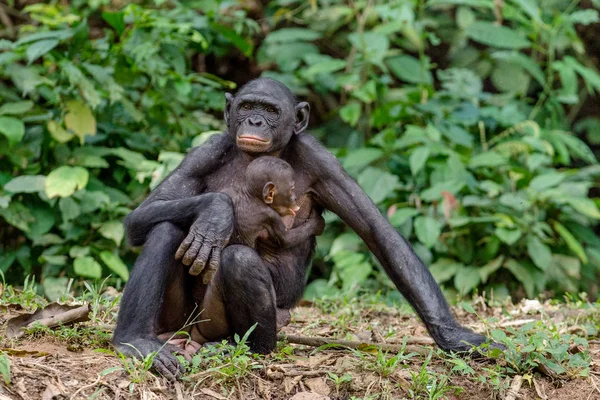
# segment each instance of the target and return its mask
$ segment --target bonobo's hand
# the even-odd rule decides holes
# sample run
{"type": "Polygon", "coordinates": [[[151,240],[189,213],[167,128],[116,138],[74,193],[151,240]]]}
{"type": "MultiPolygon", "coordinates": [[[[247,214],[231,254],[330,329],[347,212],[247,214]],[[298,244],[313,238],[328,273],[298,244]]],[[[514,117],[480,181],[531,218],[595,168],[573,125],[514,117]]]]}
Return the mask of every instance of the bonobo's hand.
{"type": "Polygon", "coordinates": [[[310,223],[313,224],[314,228],[313,233],[315,236],[321,236],[324,231],[325,227],[325,223],[324,218],[320,215],[313,209],[306,223],[310,223]]]}
{"type": "Polygon", "coordinates": [[[126,343],[115,344],[115,347],[122,353],[127,356],[143,359],[151,353],[156,351],[156,355],[153,360],[153,368],[164,377],[172,381],[176,380],[185,370],[173,353],[181,353],[181,349],[175,345],[162,343],[159,339],[145,339],[139,338],[126,343]]]}
{"type": "Polygon", "coordinates": [[[189,273],[195,276],[204,271],[203,276],[203,283],[208,284],[216,272],[220,262],[220,254],[222,249],[227,245],[233,230],[233,210],[230,198],[224,194],[214,194],[214,197],[209,204],[200,210],[197,215],[196,219],[191,226],[188,234],[181,244],[176,253],[175,258],[182,261],[183,264],[190,266],[189,273]]]}

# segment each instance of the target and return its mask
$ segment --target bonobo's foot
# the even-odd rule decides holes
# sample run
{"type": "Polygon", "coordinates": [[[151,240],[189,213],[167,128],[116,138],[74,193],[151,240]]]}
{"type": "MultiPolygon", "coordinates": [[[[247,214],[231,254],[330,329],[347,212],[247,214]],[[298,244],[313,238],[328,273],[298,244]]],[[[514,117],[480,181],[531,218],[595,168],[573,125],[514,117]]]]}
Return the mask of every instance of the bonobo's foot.
{"type": "Polygon", "coordinates": [[[126,356],[132,356],[139,359],[143,359],[149,354],[156,351],[157,353],[153,361],[153,367],[159,374],[172,381],[176,380],[185,370],[173,353],[181,353],[180,348],[174,345],[162,342],[157,339],[143,339],[139,338],[131,341],[115,343],[115,347],[126,356]]]}
{"type": "Polygon", "coordinates": [[[289,324],[291,320],[291,315],[290,310],[277,308],[276,311],[276,330],[278,331],[289,324]]]}
{"type": "MultiPolygon", "coordinates": [[[[440,325],[431,327],[430,332],[431,335],[441,349],[447,352],[465,353],[470,351],[474,347],[476,347],[490,341],[487,337],[481,334],[475,332],[465,327],[459,325],[447,326],[438,326],[440,325]]],[[[491,349],[499,349],[503,351],[507,349],[505,346],[499,343],[494,342],[490,342],[489,347],[491,349]]],[[[477,351],[475,354],[479,354],[477,351]]]]}

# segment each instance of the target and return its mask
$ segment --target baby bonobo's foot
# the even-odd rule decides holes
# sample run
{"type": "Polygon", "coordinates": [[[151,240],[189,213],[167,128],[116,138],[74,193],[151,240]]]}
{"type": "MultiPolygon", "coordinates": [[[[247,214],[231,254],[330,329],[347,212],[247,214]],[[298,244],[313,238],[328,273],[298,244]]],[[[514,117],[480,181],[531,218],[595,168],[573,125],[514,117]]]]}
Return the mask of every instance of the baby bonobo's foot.
{"type": "Polygon", "coordinates": [[[202,346],[198,343],[190,339],[186,338],[175,338],[177,339],[172,339],[167,342],[168,344],[176,346],[179,349],[176,354],[181,354],[188,362],[192,360],[193,355],[195,355],[202,346]]]}

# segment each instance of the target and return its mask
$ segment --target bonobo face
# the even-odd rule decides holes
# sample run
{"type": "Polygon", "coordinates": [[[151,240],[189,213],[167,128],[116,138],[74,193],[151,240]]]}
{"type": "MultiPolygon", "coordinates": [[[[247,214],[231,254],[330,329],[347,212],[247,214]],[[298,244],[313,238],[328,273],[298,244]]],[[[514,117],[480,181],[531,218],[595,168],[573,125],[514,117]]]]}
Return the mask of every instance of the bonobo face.
{"type": "Polygon", "coordinates": [[[270,205],[278,214],[282,216],[291,215],[295,216],[300,207],[297,205],[296,200],[293,181],[289,182],[281,183],[275,187],[275,193],[272,204],[270,205]]]}
{"type": "Polygon", "coordinates": [[[226,94],[227,103],[225,113],[225,119],[230,134],[234,135],[238,148],[245,152],[259,154],[272,153],[283,149],[289,142],[292,136],[305,130],[308,123],[309,108],[307,103],[296,104],[294,97],[290,90],[280,82],[266,78],[261,78],[250,82],[243,87],[235,97],[226,94]]]}

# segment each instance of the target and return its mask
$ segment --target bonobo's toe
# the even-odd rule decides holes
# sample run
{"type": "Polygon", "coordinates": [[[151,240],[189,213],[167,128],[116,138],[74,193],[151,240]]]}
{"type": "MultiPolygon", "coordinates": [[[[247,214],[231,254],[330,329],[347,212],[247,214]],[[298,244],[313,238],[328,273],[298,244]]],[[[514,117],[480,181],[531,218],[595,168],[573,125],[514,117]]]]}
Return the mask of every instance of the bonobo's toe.
{"type": "MultiPolygon", "coordinates": [[[[500,343],[492,342],[485,336],[475,332],[467,328],[458,325],[456,326],[438,326],[430,331],[436,342],[440,348],[447,352],[466,353],[471,352],[473,347],[477,347],[485,343],[489,343],[489,348],[492,349],[506,350],[506,347],[500,343]]],[[[476,353],[480,355],[478,352],[473,352],[476,353]]]]}
{"type": "Polygon", "coordinates": [[[176,380],[185,370],[179,361],[173,354],[179,351],[179,347],[172,345],[163,343],[157,339],[136,339],[128,342],[115,343],[115,347],[122,353],[127,356],[143,359],[149,354],[155,352],[157,353],[153,361],[153,367],[159,374],[172,381],[176,380]]]}

